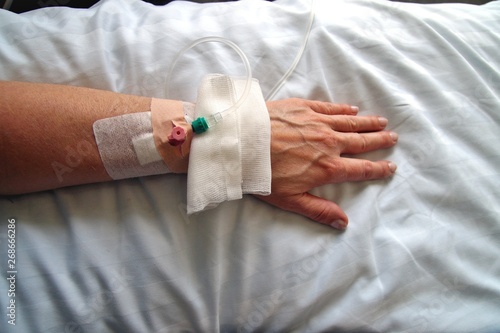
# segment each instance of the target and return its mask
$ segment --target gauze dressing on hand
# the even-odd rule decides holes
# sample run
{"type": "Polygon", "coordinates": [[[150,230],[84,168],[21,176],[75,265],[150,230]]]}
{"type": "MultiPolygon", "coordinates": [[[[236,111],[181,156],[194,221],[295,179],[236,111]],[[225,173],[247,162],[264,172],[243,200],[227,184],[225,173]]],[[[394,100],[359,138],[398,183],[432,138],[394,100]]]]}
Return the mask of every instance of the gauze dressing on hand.
{"type": "MultiPolygon", "coordinates": [[[[252,80],[248,96],[235,112],[227,113],[222,121],[205,133],[194,135],[191,145],[191,152],[188,171],[187,208],[189,214],[213,207],[224,201],[239,199],[245,194],[254,194],[269,195],[271,188],[270,136],[270,122],[268,113],[260,87],[257,80],[252,80]]],[[[199,87],[197,103],[195,107],[196,117],[208,117],[234,105],[244,92],[246,84],[245,80],[232,78],[224,75],[213,74],[206,76],[199,87]]]]}

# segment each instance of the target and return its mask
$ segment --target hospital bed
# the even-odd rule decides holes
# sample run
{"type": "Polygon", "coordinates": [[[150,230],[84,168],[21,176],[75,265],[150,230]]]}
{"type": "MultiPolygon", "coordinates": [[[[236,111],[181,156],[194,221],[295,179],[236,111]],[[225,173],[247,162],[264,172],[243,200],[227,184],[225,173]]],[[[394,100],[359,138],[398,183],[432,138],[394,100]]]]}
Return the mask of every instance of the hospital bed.
{"type": "Polygon", "coordinates": [[[54,7],[18,14],[0,10],[0,79],[84,86],[137,95],[195,101],[197,85],[204,75],[215,72],[236,76],[244,75],[244,68],[238,56],[224,44],[206,43],[187,51],[172,71],[170,89],[166,91],[167,74],[179,51],[197,39],[209,36],[223,37],[237,44],[249,59],[254,77],[259,80],[264,95],[273,100],[294,97],[358,105],[361,115],[381,115],[389,120],[388,128],[400,134],[395,148],[364,154],[362,158],[391,160],[399,165],[395,175],[387,180],[321,186],[312,192],[340,204],[351,220],[344,233],[277,208],[249,196],[198,214],[186,215],[186,175],[158,175],[0,198],[0,290],[0,332],[496,332],[500,331],[500,4],[499,0],[484,5],[403,3],[380,0],[278,0],[273,2],[254,0],[207,4],[176,1],[162,7],[136,0],[103,0],[89,9],[54,7]]]}

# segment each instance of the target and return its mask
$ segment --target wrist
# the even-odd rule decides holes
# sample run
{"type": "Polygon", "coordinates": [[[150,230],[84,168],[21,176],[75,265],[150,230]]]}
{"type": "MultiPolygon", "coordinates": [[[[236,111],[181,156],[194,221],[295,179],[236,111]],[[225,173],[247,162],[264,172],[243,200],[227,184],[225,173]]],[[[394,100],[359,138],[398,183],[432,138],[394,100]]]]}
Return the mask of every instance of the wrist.
{"type": "MultiPolygon", "coordinates": [[[[271,178],[270,147],[270,129],[269,116],[260,87],[257,80],[252,80],[247,98],[233,112],[229,112],[205,133],[196,135],[192,142],[189,167],[187,193],[188,197],[187,204],[188,214],[214,207],[224,201],[240,199],[245,194],[257,194],[266,195],[270,194],[271,178]]],[[[244,93],[247,81],[218,74],[206,75],[200,86],[194,113],[196,117],[204,117],[208,119],[234,106],[244,93]]]]}

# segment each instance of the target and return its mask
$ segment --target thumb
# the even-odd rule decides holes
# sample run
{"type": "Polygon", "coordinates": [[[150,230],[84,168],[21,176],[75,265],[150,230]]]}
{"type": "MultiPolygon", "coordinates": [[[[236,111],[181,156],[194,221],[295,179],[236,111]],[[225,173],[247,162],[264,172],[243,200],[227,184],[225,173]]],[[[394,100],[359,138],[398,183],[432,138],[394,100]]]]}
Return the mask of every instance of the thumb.
{"type": "Polygon", "coordinates": [[[307,193],[302,193],[296,195],[285,197],[276,197],[271,194],[270,196],[258,196],[258,198],[282,209],[287,210],[302,215],[320,223],[328,225],[337,229],[343,230],[347,227],[348,221],[347,216],[341,208],[335,203],[320,197],[307,193]]]}
{"type": "Polygon", "coordinates": [[[348,223],[348,218],[342,209],[335,203],[320,197],[308,193],[304,193],[297,196],[291,206],[294,212],[300,214],[320,223],[332,226],[332,227],[342,230],[346,228],[348,223]]]}

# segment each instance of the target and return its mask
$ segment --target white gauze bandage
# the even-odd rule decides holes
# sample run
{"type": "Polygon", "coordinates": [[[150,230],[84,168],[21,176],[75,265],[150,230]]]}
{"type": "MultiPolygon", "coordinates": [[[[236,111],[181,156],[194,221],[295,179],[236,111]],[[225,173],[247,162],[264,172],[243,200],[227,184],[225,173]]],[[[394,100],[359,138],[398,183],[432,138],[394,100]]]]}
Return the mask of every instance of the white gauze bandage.
{"type": "Polygon", "coordinates": [[[97,120],[93,125],[94,134],[101,158],[105,168],[110,177],[115,180],[129,178],[151,175],[169,173],[170,171],[162,159],[156,148],[152,130],[151,116],[151,112],[142,112],[138,113],[133,113],[97,120]]]}
{"type": "MultiPolygon", "coordinates": [[[[270,121],[268,111],[258,81],[252,79],[250,93],[242,105],[234,112],[225,114],[223,119],[204,133],[195,135],[192,141],[189,162],[187,192],[187,210],[189,214],[212,208],[224,201],[239,199],[245,194],[254,194],[269,195],[271,190],[270,134],[270,121]]],[[[245,89],[246,80],[229,77],[224,75],[213,74],[205,77],[200,85],[195,110],[195,117],[207,117],[227,109],[236,104],[245,89]]]]}

